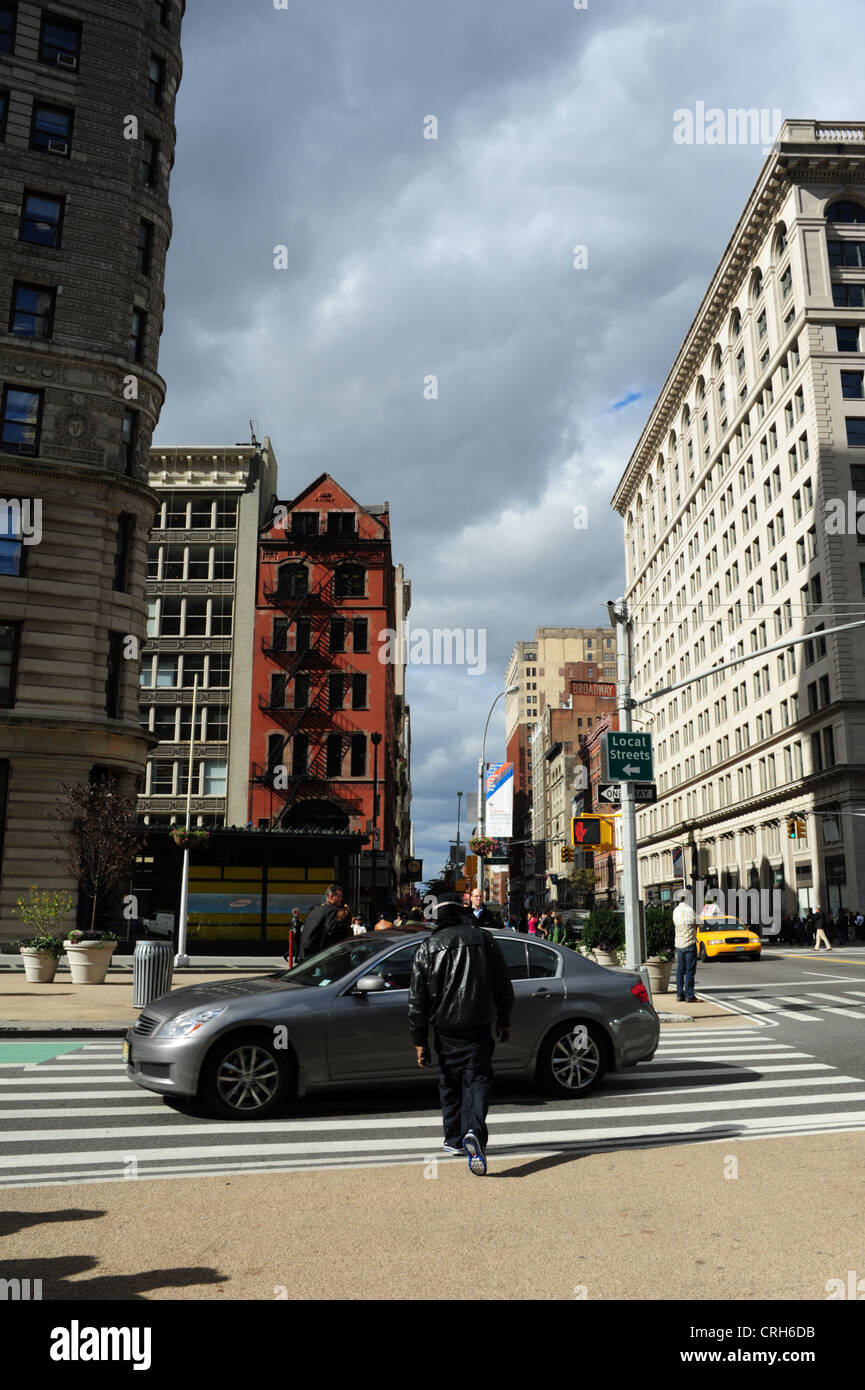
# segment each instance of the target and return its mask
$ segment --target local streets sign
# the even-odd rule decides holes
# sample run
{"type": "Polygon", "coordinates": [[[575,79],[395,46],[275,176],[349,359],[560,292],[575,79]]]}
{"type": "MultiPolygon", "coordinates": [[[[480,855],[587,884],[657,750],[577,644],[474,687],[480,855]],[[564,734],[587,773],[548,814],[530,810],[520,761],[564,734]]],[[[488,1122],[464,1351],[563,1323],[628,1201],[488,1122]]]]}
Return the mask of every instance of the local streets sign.
{"type": "MultiPolygon", "coordinates": [[[[616,782],[614,783],[599,783],[598,790],[598,800],[600,804],[606,804],[621,805],[623,783],[616,782]]],[[[635,804],[654,804],[657,800],[657,787],[655,783],[634,783],[635,804]]]]}
{"type": "Polygon", "coordinates": [[[653,766],[652,737],[650,733],[609,731],[602,735],[602,777],[605,782],[624,782],[649,783],[654,780],[653,766]]]}

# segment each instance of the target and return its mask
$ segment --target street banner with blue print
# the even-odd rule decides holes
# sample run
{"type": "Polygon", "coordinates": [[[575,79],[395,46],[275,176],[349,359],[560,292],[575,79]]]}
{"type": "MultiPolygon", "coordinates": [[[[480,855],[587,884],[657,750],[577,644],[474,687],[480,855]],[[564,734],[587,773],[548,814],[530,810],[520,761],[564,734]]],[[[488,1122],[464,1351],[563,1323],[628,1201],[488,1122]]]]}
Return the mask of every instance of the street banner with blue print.
{"type": "Polygon", "coordinates": [[[508,838],[512,836],[514,769],[513,763],[507,762],[490,768],[486,778],[485,805],[485,833],[492,837],[508,838]]]}

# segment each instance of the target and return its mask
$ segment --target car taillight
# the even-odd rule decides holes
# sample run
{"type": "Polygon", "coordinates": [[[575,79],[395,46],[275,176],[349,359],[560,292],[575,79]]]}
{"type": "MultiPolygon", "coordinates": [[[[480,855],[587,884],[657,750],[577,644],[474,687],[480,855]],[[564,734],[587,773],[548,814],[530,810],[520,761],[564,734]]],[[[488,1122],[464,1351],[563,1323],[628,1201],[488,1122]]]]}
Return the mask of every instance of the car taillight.
{"type": "Polygon", "coordinates": [[[632,987],[630,992],[642,1002],[648,1004],[650,1001],[646,988],[642,982],[639,982],[632,987]]]}

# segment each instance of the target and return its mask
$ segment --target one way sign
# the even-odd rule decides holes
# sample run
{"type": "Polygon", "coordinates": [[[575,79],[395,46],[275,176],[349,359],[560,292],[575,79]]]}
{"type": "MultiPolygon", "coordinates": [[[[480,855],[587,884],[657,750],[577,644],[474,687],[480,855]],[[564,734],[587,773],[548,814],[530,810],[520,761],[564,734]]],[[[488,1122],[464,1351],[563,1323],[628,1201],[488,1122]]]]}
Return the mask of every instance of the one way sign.
{"type": "MultiPolygon", "coordinates": [[[[598,797],[599,803],[613,804],[617,805],[621,804],[623,783],[600,783],[598,789],[598,797]]],[[[657,787],[655,783],[632,783],[636,804],[654,804],[657,800],[657,787]]]]}

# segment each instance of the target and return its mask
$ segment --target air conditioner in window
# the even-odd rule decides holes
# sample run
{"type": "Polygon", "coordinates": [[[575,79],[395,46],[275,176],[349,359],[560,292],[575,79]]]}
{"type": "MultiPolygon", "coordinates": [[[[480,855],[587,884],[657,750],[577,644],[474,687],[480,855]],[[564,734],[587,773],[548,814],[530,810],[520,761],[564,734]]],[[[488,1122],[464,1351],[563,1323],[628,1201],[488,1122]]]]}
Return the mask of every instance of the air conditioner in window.
{"type": "Polygon", "coordinates": [[[32,443],[20,443],[17,448],[18,455],[36,455],[36,446],[32,443]]]}
{"type": "Polygon", "coordinates": [[[47,146],[47,151],[53,153],[65,156],[68,152],[69,147],[66,141],[54,139],[49,139],[47,146]]]}
{"type": "Polygon", "coordinates": [[[58,52],[56,55],[56,64],[62,66],[72,69],[77,69],[78,63],[77,55],[65,52],[58,52]]]}

